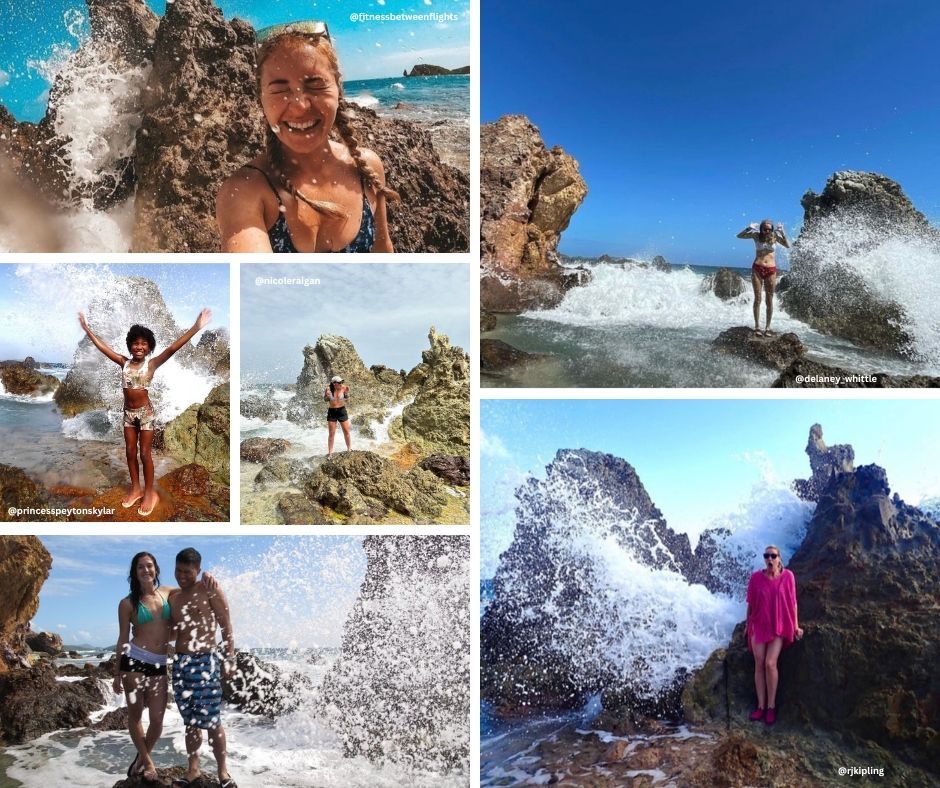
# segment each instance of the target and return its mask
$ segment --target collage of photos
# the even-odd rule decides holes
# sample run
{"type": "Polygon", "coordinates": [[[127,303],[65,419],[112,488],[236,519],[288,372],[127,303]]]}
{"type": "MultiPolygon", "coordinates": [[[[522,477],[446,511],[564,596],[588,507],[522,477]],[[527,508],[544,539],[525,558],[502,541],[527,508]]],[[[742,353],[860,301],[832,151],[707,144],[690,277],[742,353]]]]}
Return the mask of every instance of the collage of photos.
{"type": "Polygon", "coordinates": [[[940,278],[939,7],[926,0],[798,0],[768,9],[746,4],[442,0],[21,0],[0,11],[0,788],[514,788],[809,788],[850,785],[931,788],[940,784],[940,278]]]}

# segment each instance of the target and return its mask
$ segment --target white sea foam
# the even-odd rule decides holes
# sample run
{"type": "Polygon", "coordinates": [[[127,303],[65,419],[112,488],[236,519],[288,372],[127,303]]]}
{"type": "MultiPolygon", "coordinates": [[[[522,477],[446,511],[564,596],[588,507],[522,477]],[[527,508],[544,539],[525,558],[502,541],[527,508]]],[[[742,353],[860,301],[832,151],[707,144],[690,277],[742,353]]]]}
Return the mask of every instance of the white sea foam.
{"type": "MultiPolygon", "coordinates": [[[[680,329],[698,328],[714,331],[714,335],[731,326],[745,324],[751,320],[750,307],[753,295],[749,282],[741,296],[725,301],[708,292],[702,292],[703,276],[689,268],[677,269],[667,272],[651,267],[599,265],[593,267],[593,280],[586,285],[570,289],[556,309],[525,312],[526,317],[581,326],[604,325],[633,325],[680,329]]],[[[778,308],[774,317],[774,327],[781,331],[796,331],[802,335],[812,331],[808,326],[789,317],[778,308]]]]}
{"type": "Polygon", "coordinates": [[[348,101],[362,107],[372,108],[380,104],[379,99],[367,93],[363,93],[356,96],[347,97],[347,101],[348,101]]]}
{"type": "Polygon", "coordinates": [[[895,236],[884,239],[873,230],[868,220],[843,215],[840,220],[814,226],[811,236],[800,239],[801,247],[820,267],[806,283],[813,290],[813,297],[824,309],[835,289],[844,286],[844,278],[839,271],[843,265],[863,280],[868,290],[879,300],[899,304],[905,313],[901,327],[912,337],[911,347],[906,349],[912,356],[922,359],[934,367],[940,366],[940,311],[936,308],[940,300],[940,278],[934,274],[940,267],[940,243],[920,235],[895,236]]]}
{"type": "Polygon", "coordinates": [[[402,83],[397,82],[390,85],[390,89],[397,90],[402,91],[400,90],[405,90],[405,85],[402,83]]]}
{"type": "Polygon", "coordinates": [[[8,393],[0,379],[0,400],[14,401],[29,404],[44,404],[53,401],[54,392],[34,396],[30,395],[19,395],[8,393]]]}

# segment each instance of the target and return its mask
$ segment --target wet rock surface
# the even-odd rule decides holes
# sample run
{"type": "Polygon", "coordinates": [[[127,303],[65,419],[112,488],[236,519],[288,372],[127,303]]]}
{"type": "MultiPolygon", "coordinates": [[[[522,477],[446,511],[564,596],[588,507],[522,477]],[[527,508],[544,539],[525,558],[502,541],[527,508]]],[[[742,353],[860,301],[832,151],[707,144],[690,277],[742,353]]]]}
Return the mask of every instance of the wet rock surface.
{"type": "Polygon", "coordinates": [[[55,671],[49,664],[38,663],[29,669],[18,669],[0,674],[0,731],[5,742],[20,743],[34,739],[46,733],[62,728],[71,728],[87,725],[90,712],[100,707],[106,701],[97,679],[90,678],[75,682],[56,682],[55,671]]]}
{"type": "MultiPolygon", "coordinates": [[[[120,780],[114,784],[112,788],[171,788],[173,781],[184,777],[187,771],[185,766],[176,766],[168,768],[157,768],[157,781],[145,781],[142,776],[136,776],[120,780]]],[[[203,773],[197,780],[189,784],[189,788],[220,788],[220,783],[214,775],[203,773]]]]}
{"type": "Polygon", "coordinates": [[[518,313],[531,308],[551,308],[559,303],[577,275],[558,265],[557,247],[560,236],[587,193],[587,187],[579,173],[577,162],[560,148],[546,149],[539,130],[523,116],[511,115],[481,127],[481,308],[491,312],[518,313]]]}
{"type": "Polygon", "coordinates": [[[431,472],[439,478],[450,484],[460,486],[470,486],[470,466],[468,457],[435,453],[418,462],[418,467],[431,472]]]}
{"type": "Polygon", "coordinates": [[[276,439],[255,437],[247,439],[240,443],[240,456],[242,460],[258,463],[266,463],[271,459],[286,452],[291,446],[290,442],[284,439],[276,439]]]}
{"type": "Polygon", "coordinates": [[[167,425],[163,434],[163,443],[165,451],[182,462],[199,464],[208,469],[214,480],[221,484],[229,485],[230,395],[230,388],[227,382],[212,389],[202,404],[194,404],[167,425]]]}
{"type": "Polygon", "coordinates": [[[236,669],[232,679],[223,681],[222,687],[224,700],[242,712],[267,716],[272,718],[296,709],[301,701],[300,693],[309,693],[312,689],[312,684],[305,676],[287,673],[272,663],[267,663],[248,652],[238,651],[236,655],[236,669]]]}
{"type": "Polygon", "coordinates": [[[876,172],[840,171],[830,176],[821,194],[809,190],[800,201],[804,209],[803,228],[791,251],[787,288],[780,296],[787,313],[809,324],[821,332],[845,338],[861,346],[902,353],[910,349],[911,337],[906,333],[904,312],[901,305],[877,293],[853,267],[852,260],[891,240],[916,238],[940,247],[940,234],[912,204],[898,183],[876,172]]]}
{"type": "Polygon", "coordinates": [[[770,336],[756,335],[752,328],[740,326],[724,330],[712,343],[713,348],[720,352],[736,355],[779,370],[783,370],[806,353],[806,349],[795,333],[774,334],[770,336]]]}
{"type": "Polygon", "coordinates": [[[24,362],[4,361],[0,363],[0,383],[7,394],[26,396],[42,396],[55,392],[59,385],[59,380],[53,376],[41,373],[35,370],[34,366],[24,362]]]}
{"type": "MultiPolygon", "coordinates": [[[[610,601],[598,591],[597,573],[591,553],[582,552],[576,547],[584,541],[612,540],[628,550],[642,565],[676,571],[690,582],[701,583],[712,590],[724,590],[724,571],[720,571],[715,557],[720,551],[720,534],[707,530],[694,553],[687,535],[673,532],[647,492],[633,467],[618,457],[582,449],[558,451],[543,480],[530,479],[517,490],[516,528],[512,544],[502,555],[493,583],[493,598],[481,620],[481,697],[494,703],[496,715],[509,717],[546,710],[579,709],[590,695],[605,690],[604,707],[621,710],[628,704],[639,713],[678,715],[677,689],[652,693],[634,685],[605,661],[607,637],[616,637],[610,601]],[[578,647],[564,640],[555,627],[558,620],[610,620],[610,631],[578,631],[578,647]],[[585,512],[596,512],[600,506],[605,513],[603,522],[585,512]],[[597,654],[597,659],[581,660],[583,653],[597,654]]],[[[674,683],[680,684],[684,677],[676,675],[674,683]]]]}
{"type": "Polygon", "coordinates": [[[711,292],[723,300],[734,298],[745,292],[747,284],[742,276],[728,268],[720,268],[713,274],[706,276],[701,286],[703,292],[711,292]]]}
{"type": "Polygon", "coordinates": [[[518,365],[547,358],[546,354],[537,354],[523,351],[501,340],[482,338],[480,342],[480,368],[482,373],[491,374],[498,374],[518,365]]]}
{"type": "Polygon", "coordinates": [[[430,472],[415,467],[404,474],[391,462],[371,452],[363,451],[352,451],[333,456],[308,475],[303,482],[303,492],[311,500],[354,522],[367,522],[380,519],[391,511],[417,522],[433,522],[447,501],[446,493],[440,481],[430,472]]]}
{"type": "Polygon", "coordinates": [[[26,645],[34,652],[40,652],[51,656],[55,656],[63,653],[63,642],[61,636],[55,633],[43,632],[31,632],[26,633],[26,645]]]}
{"type": "Polygon", "coordinates": [[[921,375],[909,376],[897,376],[881,373],[862,373],[833,366],[805,358],[799,358],[783,369],[778,377],[770,386],[777,388],[940,388],[940,377],[934,377],[921,375]]]}
{"type": "MultiPolygon", "coordinates": [[[[940,527],[937,522],[891,493],[885,470],[874,464],[833,475],[819,496],[816,510],[802,544],[787,565],[796,575],[800,621],[807,635],[781,654],[778,729],[806,742],[813,728],[841,735],[848,744],[868,748],[883,762],[888,759],[892,773],[901,773],[907,766],[935,773],[940,711],[935,703],[935,658],[940,646],[940,614],[934,602],[940,595],[940,584],[935,569],[940,559],[940,527]]],[[[696,722],[716,722],[749,732],[746,716],[753,707],[753,659],[746,648],[743,623],[738,626],[727,649],[716,651],[685,689],[684,704],[687,717],[696,722]]],[[[915,776],[909,784],[928,784],[915,776]]]]}
{"type": "Polygon", "coordinates": [[[466,770],[469,761],[470,675],[469,671],[470,611],[468,606],[470,545],[468,538],[456,536],[401,537],[367,536],[363,543],[367,558],[367,568],[358,599],[345,624],[341,652],[321,685],[321,699],[348,756],[361,755],[378,762],[391,761],[444,772],[466,770]]]}
{"type": "Polygon", "coordinates": [[[9,513],[11,506],[20,509],[42,509],[48,506],[48,496],[45,490],[35,482],[21,469],[10,465],[0,464],[0,522],[33,521],[48,521],[54,519],[51,514],[35,511],[22,515],[9,513]]]}

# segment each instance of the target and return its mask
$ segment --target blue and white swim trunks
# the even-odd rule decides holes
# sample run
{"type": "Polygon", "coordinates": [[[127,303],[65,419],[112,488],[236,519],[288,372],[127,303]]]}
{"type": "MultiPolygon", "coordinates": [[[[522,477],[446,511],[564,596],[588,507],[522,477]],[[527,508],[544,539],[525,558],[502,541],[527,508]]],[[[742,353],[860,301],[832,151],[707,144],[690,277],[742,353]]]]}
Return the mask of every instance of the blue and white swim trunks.
{"type": "Polygon", "coordinates": [[[205,653],[177,654],[174,660],[172,674],[172,682],[176,704],[187,728],[213,729],[221,725],[221,710],[222,692],[220,676],[222,660],[218,654],[210,652],[205,653]]]}

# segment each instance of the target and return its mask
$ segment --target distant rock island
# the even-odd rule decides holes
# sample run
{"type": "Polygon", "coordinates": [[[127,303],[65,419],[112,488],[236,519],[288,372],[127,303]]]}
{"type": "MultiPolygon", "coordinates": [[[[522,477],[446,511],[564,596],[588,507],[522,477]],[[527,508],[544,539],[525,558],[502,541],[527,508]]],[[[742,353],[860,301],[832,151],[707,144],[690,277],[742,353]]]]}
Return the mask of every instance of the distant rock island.
{"type": "Polygon", "coordinates": [[[440,66],[429,64],[416,64],[409,73],[406,68],[403,72],[403,77],[429,76],[470,74],[470,65],[451,70],[440,66]]]}

